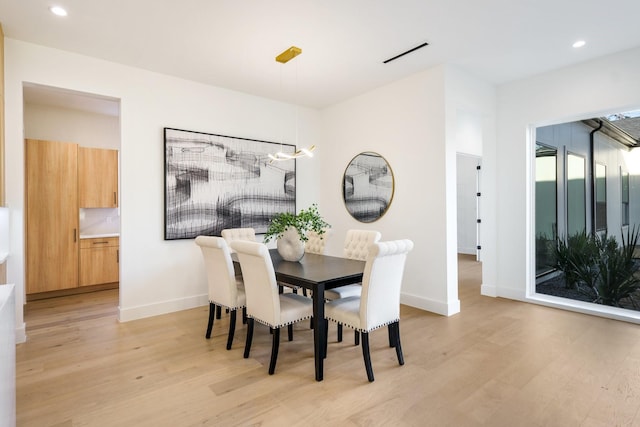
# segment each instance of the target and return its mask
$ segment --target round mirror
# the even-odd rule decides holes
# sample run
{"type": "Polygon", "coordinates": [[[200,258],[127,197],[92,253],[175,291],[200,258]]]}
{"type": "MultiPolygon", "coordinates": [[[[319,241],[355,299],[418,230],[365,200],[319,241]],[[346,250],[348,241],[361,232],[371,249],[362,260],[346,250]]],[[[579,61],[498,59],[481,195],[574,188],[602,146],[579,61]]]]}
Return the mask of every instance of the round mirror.
{"type": "Polygon", "coordinates": [[[390,206],[394,192],[394,177],[390,165],[380,154],[372,152],[364,152],[355,156],[348,165],[345,171],[343,179],[343,195],[345,206],[352,217],[361,222],[368,223],[376,221],[384,215],[390,206]]]}

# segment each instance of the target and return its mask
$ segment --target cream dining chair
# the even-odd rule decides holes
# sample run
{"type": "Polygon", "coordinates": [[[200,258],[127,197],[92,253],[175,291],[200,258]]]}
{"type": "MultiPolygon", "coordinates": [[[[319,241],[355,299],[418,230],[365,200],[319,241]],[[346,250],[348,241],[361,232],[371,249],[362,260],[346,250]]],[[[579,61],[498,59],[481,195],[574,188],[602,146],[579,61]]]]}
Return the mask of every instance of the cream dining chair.
{"type": "MultiPolygon", "coordinates": [[[[249,241],[256,241],[255,230],[254,228],[230,228],[221,230],[221,235],[224,239],[229,247],[229,250],[232,254],[234,251],[230,246],[231,242],[236,240],[249,241]]],[[[217,307],[217,311],[216,316],[219,320],[221,317],[221,307],[217,307]]],[[[234,268],[238,280],[242,279],[240,272],[234,268]]]]}
{"type": "Polygon", "coordinates": [[[398,363],[403,366],[404,362],[401,346],[399,329],[400,311],[400,294],[403,275],[407,255],[413,248],[413,242],[408,239],[385,242],[380,242],[373,244],[367,258],[363,278],[361,296],[352,296],[338,299],[325,303],[325,318],[352,328],[362,334],[362,350],[368,381],[374,381],[369,344],[369,333],[374,330],[386,326],[388,327],[390,347],[395,347],[398,363]]]}
{"type": "Polygon", "coordinates": [[[267,246],[261,243],[242,241],[234,241],[231,245],[236,252],[241,266],[246,293],[248,325],[244,355],[244,358],[248,358],[250,353],[255,321],[268,326],[272,331],[272,348],[269,372],[270,376],[274,373],[277,360],[279,346],[280,328],[284,326],[288,326],[288,337],[290,342],[293,338],[293,323],[312,317],[312,300],[301,295],[290,293],[279,293],[278,287],[273,266],[267,246]]]}
{"type": "MultiPolygon", "coordinates": [[[[349,229],[346,234],[343,249],[343,256],[346,258],[365,261],[368,255],[370,246],[374,243],[378,242],[381,238],[381,233],[374,230],[367,230],[349,229]]],[[[353,296],[360,296],[362,288],[361,284],[357,283],[343,286],[325,291],[324,295],[326,300],[335,300],[341,298],[345,298],[353,296]]],[[[342,325],[338,324],[337,329],[337,341],[342,342],[342,325]]],[[[358,345],[359,341],[359,334],[355,334],[355,344],[358,345]]]]}
{"type": "Polygon", "coordinates": [[[231,228],[229,229],[223,229],[221,233],[222,239],[223,237],[229,246],[234,240],[251,241],[256,242],[255,229],[251,228],[231,228]]]}
{"type": "Polygon", "coordinates": [[[327,232],[321,235],[311,230],[307,232],[307,239],[308,239],[305,243],[305,253],[309,253],[323,255],[325,252],[325,247],[327,232]]]}
{"type": "MultiPolygon", "coordinates": [[[[221,307],[228,309],[230,313],[229,329],[227,343],[227,350],[231,349],[235,330],[237,309],[246,307],[246,300],[244,288],[241,279],[236,277],[228,246],[223,238],[208,236],[197,236],[195,242],[201,249],[205,264],[208,282],[209,308],[209,315],[206,338],[210,338],[214,322],[214,312],[221,307]]],[[[243,314],[243,319],[247,318],[243,314]]]]}

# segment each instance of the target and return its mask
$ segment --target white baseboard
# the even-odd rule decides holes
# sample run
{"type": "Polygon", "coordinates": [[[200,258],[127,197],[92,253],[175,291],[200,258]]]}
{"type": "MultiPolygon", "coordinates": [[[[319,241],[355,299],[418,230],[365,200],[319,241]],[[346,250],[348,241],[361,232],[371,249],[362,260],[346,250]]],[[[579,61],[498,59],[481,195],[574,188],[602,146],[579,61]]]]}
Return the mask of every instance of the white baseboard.
{"type": "Polygon", "coordinates": [[[445,316],[450,316],[460,312],[460,301],[458,300],[452,303],[433,300],[405,293],[402,293],[400,300],[402,304],[428,311],[445,316]]]}
{"type": "Polygon", "coordinates": [[[493,297],[497,297],[497,291],[496,287],[492,285],[482,284],[481,287],[481,295],[486,296],[493,297]]]}
{"type": "Polygon", "coordinates": [[[26,342],[27,338],[26,333],[26,326],[24,322],[20,325],[17,325],[15,332],[16,334],[15,340],[16,338],[16,344],[22,343],[26,342]]]}
{"type": "Polygon", "coordinates": [[[206,294],[165,301],[128,308],[119,307],[118,321],[125,322],[165,314],[204,306],[208,304],[208,295],[206,294]]]}

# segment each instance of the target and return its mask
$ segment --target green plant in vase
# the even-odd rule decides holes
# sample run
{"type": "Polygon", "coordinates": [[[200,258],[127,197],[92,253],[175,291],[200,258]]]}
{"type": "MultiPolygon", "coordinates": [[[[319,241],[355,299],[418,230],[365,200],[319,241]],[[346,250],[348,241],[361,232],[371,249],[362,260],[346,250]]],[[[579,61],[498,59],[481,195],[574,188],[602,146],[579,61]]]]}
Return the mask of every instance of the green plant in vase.
{"type": "Polygon", "coordinates": [[[307,232],[312,231],[321,236],[325,233],[326,229],[332,227],[322,218],[315,203],[307,209],[300,210],[299,214],[295,214],[286,212],[275,215],[271,220],[268,228],[264,236],[264,242],[266,243],[276,238],[279,253],[284,259],[290,261],[297,261],[301,259],[304,254],[304,244],[308,239],[307,232]]]}

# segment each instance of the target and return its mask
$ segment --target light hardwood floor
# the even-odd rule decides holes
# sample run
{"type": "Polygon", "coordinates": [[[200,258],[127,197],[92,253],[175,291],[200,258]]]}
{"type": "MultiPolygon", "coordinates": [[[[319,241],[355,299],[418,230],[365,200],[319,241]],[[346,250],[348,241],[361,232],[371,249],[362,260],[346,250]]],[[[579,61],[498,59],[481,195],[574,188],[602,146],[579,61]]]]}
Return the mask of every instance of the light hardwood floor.
{"type": "Polygon", "coordinates": [[[245,329],[239,322],[232,351],[225,350],[228,316],[216,322],[211,340],[204,339],[208,307],[124,323],[117,323],[117,290],[29,302],[25,313],[28,341],[17,346],[17,418],[19,426],[231,426],[235,425],[294,426],[595,426],[640,425],[640,326],[497,298],[480,297],[480,264],[465,256],[459,257],[461,313],[449,318],[402,306],[401,332],[406,365],[398,366],[394,350],[388,347],[386,329],[370,336],[375,383],[367,383],[360,347],[353,346],[350,332],[343,343],[335,342],[335,327],[331,328],[323,383],[314,381],[312,334],[307,323],[297,325],[293,342],[282,341],[275,376],[267,375],[271,338],[266,328],[256,327],[251,358],[242,359],[245,329]]]}

